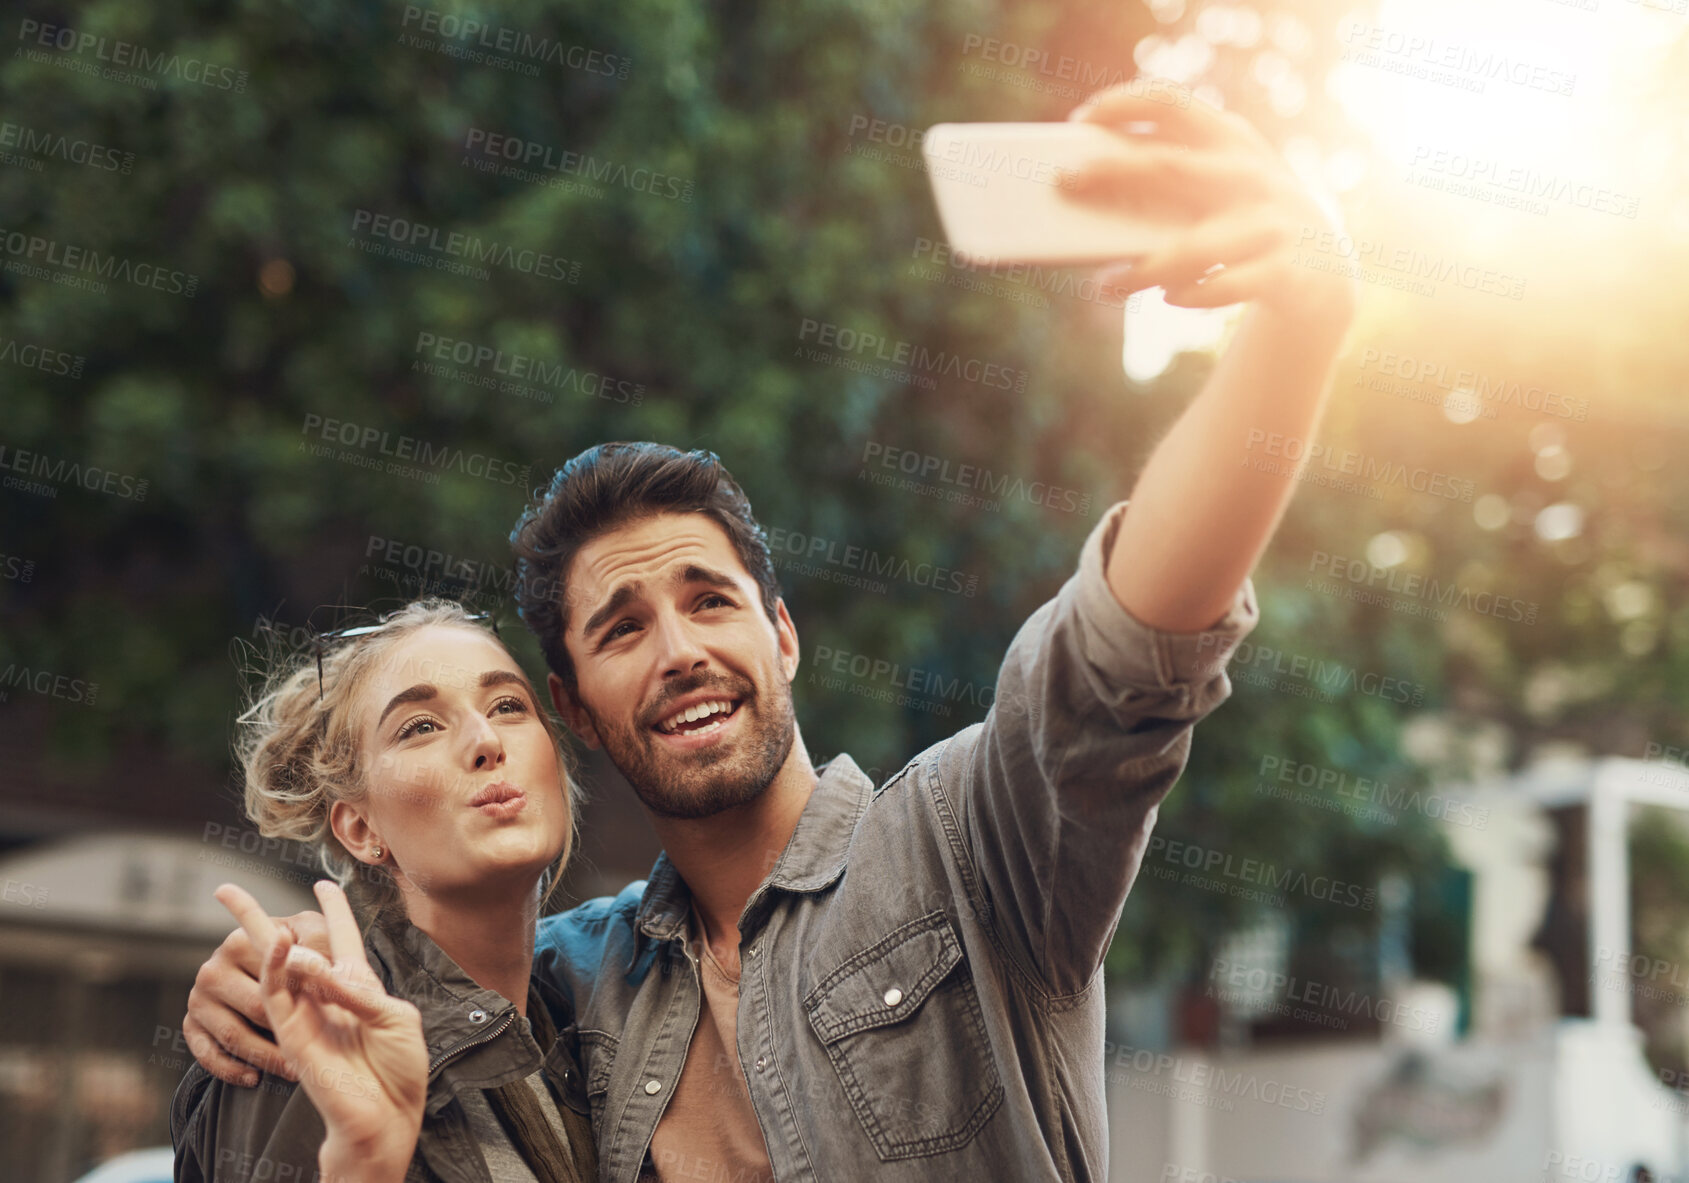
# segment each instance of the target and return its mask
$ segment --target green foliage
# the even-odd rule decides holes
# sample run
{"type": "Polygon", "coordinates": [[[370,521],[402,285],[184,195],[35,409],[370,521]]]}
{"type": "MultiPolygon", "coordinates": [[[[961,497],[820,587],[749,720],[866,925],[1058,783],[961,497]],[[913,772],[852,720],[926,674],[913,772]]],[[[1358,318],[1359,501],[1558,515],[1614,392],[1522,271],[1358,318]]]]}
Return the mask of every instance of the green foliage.
{"type": "MultiPolygon", "coordinates": [[[[795,573],[784,580],[806,658],[798,688],[805,738],[818,759],[844,749],[880,773],[983,714],[974,704],[916,711],[810,678],[821,645],[988,687],[1014,629],[1069,576],[1082,540],[1207,374],[1207,359],[1186,356],[1146,388],[1121,379],[1118,311],[1057,295],[1048,306],[924,279],[910,268],[920,240],[941,237],[917,153],[875,141],[864,120],[920,129],[940,120],[1061,119],[1076,99],[1033,70],[970,73],[969,35],[1039,46],[1113,77],[1131,75],[1133,46],[1159,26],[1144,6],[931,4],[916,0],[824,0],[798,5],[536,2],[437,10],[626,61],[626,77],[542,62],[535,77],[416,46],[402,3],[248,3],[233,6],[94,3],[65,18],[82,31],[221,62],[246,77],[240,92],[168,78],[152,90],[12,53],[0,65],[0,105],[11,122],[133,154],[132,170],[110,172],[47,157],[41,170],[0,166],[0,227],[198,276],[192,299],[117,281],[102,295],[10,271],[0,273],[0,336],[82,356],[80,378],[6,366],[3,444],[148,481],[144,500],[61,487],[53,498],[6,490],[3,551],[36,562],[31,582],[0,582],[4,659],[99,682],[97,710],[14,700],[10,736],[59,779],[107,793],[113,817],[128,810],[113,763],[129,743],[198,770],[208,796],[222,786],[235,680],[225,647],[265,618],[327,625],[336,605],[392,604],[424,589],[377,553],[387,538],[463,561],[444,589],[497,599],[507,533],[532,485],[591,442],[640,438],[715,449],[738,476],[767,526],[976,576],[972,596],[891,580],[882,595],[795,573]],[[1064,513],[1012,495],[987,511],[863,480],[865,450],[878,443],[1092,494],[1089,513],[1064,513]],[[803,324],[813,320],[1027,371],[1024,394],[940,377],[936,389],[806,358],[803,324]],[[493,265],[486,281],[372,253],[361,210],[579,263],[572,283],[493,265]],[[308,425],[330,419],[507,464],[527,476],[507,483],[450,469],[436,482],[357,466],[380,451],[339,445],[318,457],[308,425]],[[577,382],[536,399],[425,370],[422,333],[575,369],[577,382]],[[534,170],[553,185],[478,170],[477,132],[609,163],[605,181],[534,170]],[[645,192],[615,179],[617,167],[675,177],[686,199],[645,192]]],[[[1682,498],[1649,453],[1602,444],[1593,423],[1570,486],[1535,476],[1520,417],[1451,432],[1422,405],[1357,391],[1351,357],[1331,413],[1332,441],[1442,467],[1521,508],[1502,530],[1478,529],[1469,502],[1304,489],[1256,583],[1264,618],[1255,645],[1414,684],[1412,704],[1352,690],[1311,698],[1247,683],[1198,732],[1189,771],[1164,806],[1159,835],[1371,887],[1392,870],[1432,896],[1445,858],[1439,822],[1412,808],[1378,821],[1260,793],[1263,759],[1295,760],[1415,791],[1430,775],[1403,755],[1402,726],[1423,711],[1502,720],[1519,743],[1565,735],[1612,747],[1610,724],[1631,711],[1639,734],[1678,735],[1689,609],[1663,576],[1682,498]],[[1393,529],[1414,540],[1408,567],[1542,602],[1534,627],[1461,612],[1440,623],[1310,589],[1314,551],[1364,556],[1369,539],[1393,529]],[[1575,546],[1542,546],[1525,511],[1558,496],[1582,501],[1591,527],[1575,546]],[[1635,580],[1655,589],[1640,619],[1611,614],[1612,590],[1635,580]]],[[[1257,918],[1263,905],[1141,877],[1109,966],[1131,979],[1198,976],[1218,937],[1257,918]]],[[[1220,52],[1206,79],[1274,139],[1307,134],[1334,148],[1360,142],[1318,88],[1337,48],[1325,33],[1344,6],[1323,2],[1299,8],[1311,29],[1306,110],[1276,114],[1241,49],[1220,52]]],[[[1473,320],[1388,305],[1356,337],[1461,358],[1464,341],[1510,376],[1558,363],[1473,320]]],[[[1378,915],[1291,899],[1300,941],[1361,977],[1378,915]]],[[[1458,976],[1458,949],[1422,923],[1420,957],[1430,971],[1458,976]]],[[[1611,382],[1585,357],[1556,381],[1592,394],[1611,382]]]]}
{"type": "Polygon", "coordinates": [[[1633,956],[1646,959],[1647,974],[1632,974],[1629,966],[1604,966],[1596,969],[1607,988],[1622,988],[1630,991],[1633,1019],[1646,1033],[1646,1055],[1665,1081],[1679,1080],[1689,1067],[1689,1045],[1681,1021],[1687,997],[1683,985],[1689,972],[1689,907],[1689,838],[1679,811],[1649,806],[1636,811],[1629,828],[1631,926],[1633,956]],[[1623,976],[1622,987],[1613,980],[1623,976]]]}

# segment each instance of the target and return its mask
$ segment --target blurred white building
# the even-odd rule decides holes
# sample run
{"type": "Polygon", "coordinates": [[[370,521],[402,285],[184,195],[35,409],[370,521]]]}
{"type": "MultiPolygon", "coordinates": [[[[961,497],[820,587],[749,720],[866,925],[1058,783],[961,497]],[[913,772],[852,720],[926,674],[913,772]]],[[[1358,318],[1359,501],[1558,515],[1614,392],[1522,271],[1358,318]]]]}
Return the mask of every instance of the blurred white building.
{"type": "MultiPolygon", "coordinates": [[[[1689,811],[1689,773],[1656,763],[1610,758],[1543,762],[1522,773],[1445,790],[1445,796],[1486,811],[1484,826],[1449,827],[1455,859],[1471,873],[1471,1022],[1464,1036],[1456,1037],[1456,996],[1446,986],[1407,979],[1383,985],[1377,999],[1317,999],[1327,1011],[1349,1006],[1378,1018],[1377,1034],[1223,1053],[1173,1047],[1152,1054],[1123,1044],[1110,1048],[1109,1077],[1112,1183],[1555,1183],[1624,1183],[1689,1178],[1686,1138],[1689,1086],[1668,1087],[1643,1056],[1643,1034],[1632,1022],[1632,999],[1663,974],[1689,986],[1689,967],[1640,964],[1632,956],[1628,828],[1638,805],[1689,811]]],[[[1226,995],[1228,1009],[1257,1007],[1260,997],[1312,996],[1306,985],[1282,982],[1265,969],[1238,977],[1244,989],[1226,995]]],[[[1239,935],[1240,963],[1271,967],[1271,931],[1239,935]]],[[[1131,999],[1115,1010],[1133,1030],[1131,999]]]]}
{"type": "Polygon", "coordinates": [[[276,862],[274,849],[260,850],[256,833],[229,829],[229,840],[117,832],[78,835],[37,843],[0,857],[0,1177],[10,1180],[62,1183],[122,1151],[169,1144],[168,1103],[190,1059],[179,1027],[196,970],[230,930],[234,921],[210,893],[225,880],[246,888],[273,915],[287,915],[315,906],[307,884],[318,876],[308,867],[276,862]]]}

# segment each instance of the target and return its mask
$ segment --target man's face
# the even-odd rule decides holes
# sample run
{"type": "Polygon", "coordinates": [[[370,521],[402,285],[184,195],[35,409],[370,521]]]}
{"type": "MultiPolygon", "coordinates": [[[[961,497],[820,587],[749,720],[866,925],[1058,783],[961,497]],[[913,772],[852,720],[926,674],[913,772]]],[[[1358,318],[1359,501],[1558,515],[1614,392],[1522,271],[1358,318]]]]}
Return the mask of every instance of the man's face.
{"type": "Polygon", "coordinates": [[[668,818],[703,818],[752,801],[766,789],[787,758],[796,737],[790,683],[799,663],[795,632],[781,602],[778,628],[763,611],[758,587],[740,561],[725,531],[705,514],[663,513],[607,532],[579,549],[566,575],[567,613],[565,643],[576,670],[577,688],[572,696],[554,674],[550,680],[554,703],[587,744],[602,748],[650,811],[668,818]]]}

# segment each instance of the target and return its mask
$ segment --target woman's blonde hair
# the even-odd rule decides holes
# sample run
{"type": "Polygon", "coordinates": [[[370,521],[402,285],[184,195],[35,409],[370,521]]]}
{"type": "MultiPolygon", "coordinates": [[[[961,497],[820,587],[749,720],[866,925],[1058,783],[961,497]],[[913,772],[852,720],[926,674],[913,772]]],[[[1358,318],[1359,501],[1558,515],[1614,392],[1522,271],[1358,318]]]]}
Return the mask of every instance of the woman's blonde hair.
{"type": "MultiPolygon", "coordinates": [[[[321,683],[315,650],[267,655],[269,669],[238,722],[234,753],[244,773],[244,810],[263,836],[291,839],[316,847],[323,869],[343,887],[362,927],[403,908],[400,890],[388,869],[363,863],[348,852],[330,827],[330,809],[337,800],[359,806],[368,793],[354,706],[364,683],[388,650],[421,627],[451,626],[477,630],[504,647],[501,639],[455,601],[426,596],[384,617],[379,630],[327,643],[321,653],[321,683]]],[[[581,801],[561,727],[542,703],[536,703],[537,716],[557,749],[568,822],[560,855],[541,877],[542,911],[557,887],[573,848],[581,801]]]]}

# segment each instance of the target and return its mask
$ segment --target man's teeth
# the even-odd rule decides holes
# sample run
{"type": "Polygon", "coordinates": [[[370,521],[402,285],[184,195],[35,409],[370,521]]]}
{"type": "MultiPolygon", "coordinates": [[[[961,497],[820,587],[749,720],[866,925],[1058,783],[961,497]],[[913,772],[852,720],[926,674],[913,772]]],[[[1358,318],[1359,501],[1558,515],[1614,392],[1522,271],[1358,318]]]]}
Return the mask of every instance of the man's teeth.
{"type": "MultiPolygon", "coordinates": [[[[659,726],[664,732],[673,732],[677,726],[719,713],[724,714],[731,711],[733,704],[728,700],[716,700],[697,704],[666,719],[659,726]]],[[[711,727],[722,726],[719,721],[711,727]]]]}

